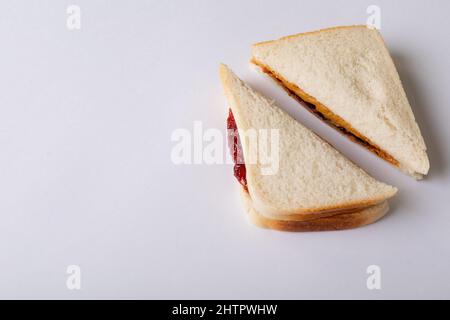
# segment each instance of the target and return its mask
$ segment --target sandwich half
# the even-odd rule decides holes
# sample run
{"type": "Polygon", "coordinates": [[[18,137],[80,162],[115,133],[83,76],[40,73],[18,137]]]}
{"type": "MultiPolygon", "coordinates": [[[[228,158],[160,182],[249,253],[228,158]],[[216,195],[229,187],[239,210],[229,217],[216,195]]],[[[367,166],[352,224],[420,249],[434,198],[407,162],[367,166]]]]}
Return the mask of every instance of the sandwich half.
{"type": "Polygon", "coordinates": [[[258,43],[252,46],[252,63],[275,80],[313,113],[355,141],[401,170],[417,179],[421,178],[428,173],[430,167],[425,144],[392,59],[379,32],[365,26],[350,26],[333,28],[289,36],[277,40],[258,43]]]}
{"type": "Polygon", "coordinates": [[[387,200],[396,194],[396,188],[378,181],[351,162],[330,145],[279,108],[272,102],[240,80],[226,65],[220,65],[220,76],[230,109],[228,118],[229,142],[235,165],[235,175],[241,185],[243,200],[250,219],[257,225],[268,228],[285,231],[314,231],[339,230],[359,227],[376,221],[385,215],[388,210],[387,200]],[[277,144],[268,143],[272,155],[277,154],[274,158],[278,161],[274,170],[267,172],[267,161],[255,156],[255,150],[261,150],[265,138],[270,137],[274,129],[278,136],[277,144]],[[252,139],[248,132],[256,132],[262,139],[252,139]]]}

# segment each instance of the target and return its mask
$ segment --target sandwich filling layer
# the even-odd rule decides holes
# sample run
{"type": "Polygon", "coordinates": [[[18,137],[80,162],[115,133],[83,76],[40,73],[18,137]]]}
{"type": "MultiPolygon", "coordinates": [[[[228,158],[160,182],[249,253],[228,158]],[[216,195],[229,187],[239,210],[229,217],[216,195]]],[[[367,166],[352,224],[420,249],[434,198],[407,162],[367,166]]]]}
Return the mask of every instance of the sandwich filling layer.
{"type": "Polygon", "coordinates": [[[294,98],[305,105],[308,110],[327,123],[341,132],[353,141],[361,145],[385,160],[398,168],[400,166],[399,162],[388,153],[372,142],[366,137],[361,134],[343,119],[334,113],[314,98],[306,93],[296,85],[289,82],[279,75],[254,59],[252,59],[252,63],[261,68],[264,73],[268,75],[278,83],[294,98]]]}
{"type": "Polygon", "coordinates": [[[227,130],[228,144],[234,164],[234,175],[238,181],[242,186],[246,192],[248,192],[246,174],[246,168],[243,153],[242,147],[238,130],[233,114],[231,109],[229,109],[229,114],[227,120],[227,130]]]}

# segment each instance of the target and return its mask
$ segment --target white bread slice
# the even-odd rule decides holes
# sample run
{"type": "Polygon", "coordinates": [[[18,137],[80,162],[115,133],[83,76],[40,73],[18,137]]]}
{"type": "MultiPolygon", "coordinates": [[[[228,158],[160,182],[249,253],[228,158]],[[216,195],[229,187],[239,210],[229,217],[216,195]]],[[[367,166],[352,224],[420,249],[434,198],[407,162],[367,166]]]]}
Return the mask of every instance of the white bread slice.
{"type": "MultiPolygon", "coordinates": [[[[331,146],[287,114],[262,95],[248,86],[241,80],[225,65],[220,66],[220,75],[229,106],[232,110],[239,132],[251,129],[279,129],[279,171],[273,175],[264,175],[260,172],[263,166],[259,161],[255,163],[246,163],[246,174],[249,194],[252,201],[252,207],[260,214],[269,218],[284,217],[292,215],[303,215],[308,218],[318,214],[335,213],[339,211],[376,205],[395,195],[397,189],[374,179],[347,159],[331,146]]],[[[250,155],[251,149],[248,139],[241,139],[244,160],[250,155]]]]}
{"type": "Polygon", "coordinates": [[[371,150],[403,171],[418,179],[429,172],[429,163],[425,144],[392,59],[379,32],[364,26],[350,26],[333,28],[285,37],[278,40],[259,43],[252,46],[252,62],[283,84],[293,94],[315,106],[315,110],[330,123],[343,129],[371,150]]]}
{"type": "Polygon", "coordinates": [[[253,208],[251,199],[248,193],[241,188],[241,194],[245,209],[251,222],[257,226],[264,228],[280,231],[299,232],[333,231],[351,229],[361,227],[375,222],[385,216],[389,209],[388,201],[385,201],[377,205],[369,207],[352,212],[333,215],[306,220],[294,220],[272,219],[260,214],[253,208]]]}

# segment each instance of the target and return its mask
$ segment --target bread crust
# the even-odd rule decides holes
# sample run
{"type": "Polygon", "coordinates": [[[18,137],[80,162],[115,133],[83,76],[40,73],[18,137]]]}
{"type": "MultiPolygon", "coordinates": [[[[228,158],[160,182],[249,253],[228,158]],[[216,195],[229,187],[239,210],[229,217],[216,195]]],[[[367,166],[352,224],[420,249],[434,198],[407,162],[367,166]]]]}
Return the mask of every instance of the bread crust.
{"type": "Polygon", "coordinates": [[[286,39],[295,38],[301,36],[316,34],[329,31],[342,29],[363,28],[370,28],[366,25],[351,25],[347,26],[338,26],[320,29],[318,30],[306,32],[285,36],[275,40],[271,40],[259,42],[254,44],[254,46],[269,44],[277,41],[286,39]]]}
{"type": "Polygon", "coordinates": [[[332,231],[352,229],[368,225],[373,223],[385,216],[389,209],[388,202],[385,201],[380,204],[363,209],[354,212],[337,214],[305,221],[303,220],[293,220],[271,219],[262,215],[253,208],[251,199],[248,193],[242,190],[241,193],[246,211],[251,222],[259,227],[280,231],[291,232],[307,232],[332,231]]]}

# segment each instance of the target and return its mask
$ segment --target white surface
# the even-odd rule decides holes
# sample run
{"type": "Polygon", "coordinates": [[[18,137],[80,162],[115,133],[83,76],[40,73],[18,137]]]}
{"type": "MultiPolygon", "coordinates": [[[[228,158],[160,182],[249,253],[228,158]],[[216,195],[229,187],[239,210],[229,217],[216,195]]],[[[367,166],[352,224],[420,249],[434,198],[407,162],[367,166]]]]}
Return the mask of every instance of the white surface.
{"type": "Polygon", "coordinates": [[[1,70],[0,75],[0,298],[417,298],[450,298],[450,271],[449,121],[450,113],[448,19],[449,1],[376,1],[382,10],[382,32],[393,55],[428,147],[431,164],[430,176],[424,181],[416,182],[347,140],[309,114],[278,88],[248,67],[249,45],[254,42],[335,25],[366,23],[366,8],[373,2],[357,1],[246,1],[82,1],[10,1],[0,1],[1,70]],[[276,100],[281,107],[328,140],[375,177],[399,187],[400,193],[391,203],[391,214],[375,225],[347,232],[291,234],[256,229],[246,222],[230,165],[174,166],[170,160],[171,134],[175,128],[192,129],[193,120],[202,120],[204,128],[225,128],[226,103],[220,87],[217,72],[219,62],[226,62],[244,79],[276,100]],[[74,2],[82,9],[82,29],[70,32],[66,28],[66,7],[74,2]],[[82,272],[82,290],[73,292],[66,288],[66,267],[72,264],[80,265],[82,272]],[[380,265],[382,272],[382,291],[369,291],[366,287],[366,267],[373,264],[380,265]]]}

